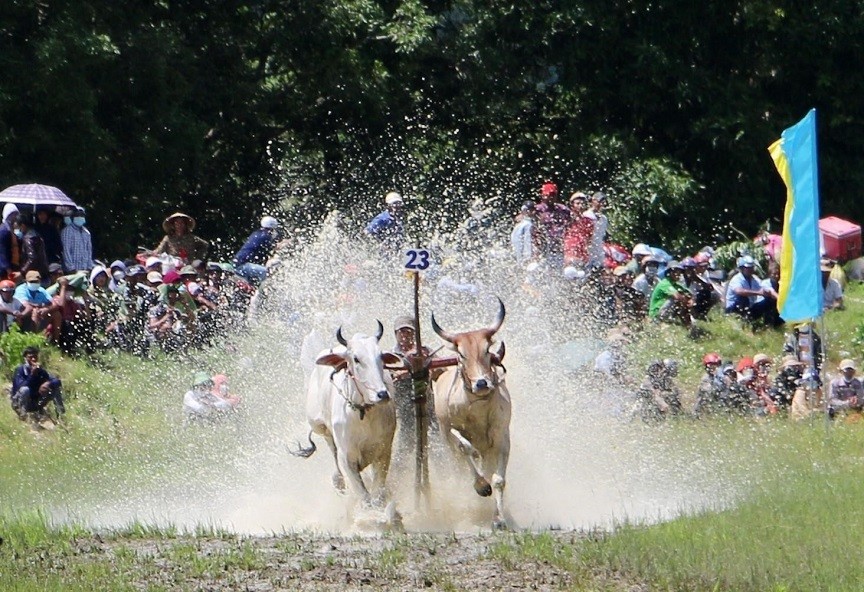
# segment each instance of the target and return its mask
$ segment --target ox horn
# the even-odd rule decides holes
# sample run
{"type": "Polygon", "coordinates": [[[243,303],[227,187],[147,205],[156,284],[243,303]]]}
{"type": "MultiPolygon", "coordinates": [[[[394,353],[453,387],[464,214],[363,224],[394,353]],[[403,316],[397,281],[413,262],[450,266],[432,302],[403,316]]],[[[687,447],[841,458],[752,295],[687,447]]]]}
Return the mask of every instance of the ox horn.
{"type": "Polygon", "coordinates": [[[446,332],[440,327],[436,321],[433,312],[431,315],[431,322],[433,330],[437,335],[447,342],[452,344],[454,340],[454,336],[451,334],[446,332]]]}
{"type": "Polygon", "coordinates": [[[498,313],[492,327],[487,329],[487,333],[490,338],[500,329],[503,323],[506,313],[504,304],[500,297],[496,297],[498,301],[499,305],[498,313]]]}
{"type": "Polygon", "coordinates": [[[347,342],[343,336],[341,332],[341,327],[340,325],[337,329],[336,334],[337,341],[342,345],[346,347],[348,346],[347,342]]]}
{"type": "Polygon", "coordinates": [[[376,340],[377,341],[381,341],[380,340],[383,335],[384,329],[382,324],[380,320],[376,319],[377,327],[377,331],[375,336],[376,340]]]}

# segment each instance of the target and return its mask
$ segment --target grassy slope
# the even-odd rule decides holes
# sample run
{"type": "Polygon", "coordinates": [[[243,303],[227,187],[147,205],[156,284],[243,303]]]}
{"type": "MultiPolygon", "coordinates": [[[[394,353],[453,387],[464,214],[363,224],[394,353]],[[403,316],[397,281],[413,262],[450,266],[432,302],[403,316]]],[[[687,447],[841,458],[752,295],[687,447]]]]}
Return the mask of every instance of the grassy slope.
{"type": "MultiPolygon", "coordinates": [[[[726,441],[752,456],[752,470],[760,475],[741,503],[732,508],[699,513],[654,526],[622,524],[615,533],[572,543],[547,535],[504,535],[491,545],[489,555],[504,569],[516,562],[532,561],[555,565],[573,574],[575,585],[587,589],[619,589],[635,583],[650,589],[739,590],[853,590],[864,577],[864,564],[856,558],[864,520],[858,508],[864,495],[864,423],[837,423],[827,433],[823,422],[817,419],[800,425],[777,420],[765,422],[682,422],[678,433],[683,440],[726,441]]],[[[63,376],[72,409],[67,429],[32,437],[7,407],[0,411],[0,455],[4,468],[0,491],[7,513],[0,518],[0,590],[127,590],[130,573],[140,581],[159,566],[135,553],[87,551],[88,534],[76,527],[51,527],[40,513],[23,512],[12,502],[31,479],[44,479],[73,459],[82,477],[101,463],[114,461],[119,471],[170,453],[176,440],[172,424],[165,418],[162,385],[175,374],[156,361],[141,367],[122,357],[106,359],[102,369],[53,355],[50,368],[63,376]]],[[[644,358],[673,356],[682,360],[682,382],[688,392],[698,377],[698,361],[704,351],[717,351],[730,358],[762,351],[779,357],[782,333],[768,331],[751,334],[729,319],[717,318],[709,325],[711,336],[695,344],[675,327],[650,328],[633,354],[640,367],[644,358]]],[[[195,552],[194,539],[173,540],[175,533],[152,533],[136,525],[127,532],[104,536],[127,538],[150,537],[164,541],[176,569],[206,572],[224,569],[256,569],[263,558],[241,544],[209,559],[195,552]]],[[[854,327],[864,319],[864,288],[852,287],[847,295],[848,309],[829,316],[827,336],[832,361],[851,350],[854,327]]]]}

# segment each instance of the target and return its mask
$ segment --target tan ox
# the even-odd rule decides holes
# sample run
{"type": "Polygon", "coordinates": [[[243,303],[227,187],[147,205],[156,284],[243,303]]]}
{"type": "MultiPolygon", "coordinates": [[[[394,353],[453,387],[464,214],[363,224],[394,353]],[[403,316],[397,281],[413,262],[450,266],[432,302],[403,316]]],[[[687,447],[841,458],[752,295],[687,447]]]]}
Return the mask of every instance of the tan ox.
{"type": "Polygon", "coordinates": [[[432,328],[458,355],[458,364],[446,370],[433,384],[435,410],[441,429],[454,453],[466,460],[473,474],[475,491],[483,497],[495,494],[494,528],[506,528],[503,507],[503,499],[510,448],[510,435],[511,403],[509,394],[503,382],[503,372],[499,374],[504,353],[503,341],[497,352],[490,351],[495,333],[501,328],[505,315],[505,308],[499,298],[499,311],[493,327],[461,333],[448,333],[439,326],[432,314],[432,328]]]}

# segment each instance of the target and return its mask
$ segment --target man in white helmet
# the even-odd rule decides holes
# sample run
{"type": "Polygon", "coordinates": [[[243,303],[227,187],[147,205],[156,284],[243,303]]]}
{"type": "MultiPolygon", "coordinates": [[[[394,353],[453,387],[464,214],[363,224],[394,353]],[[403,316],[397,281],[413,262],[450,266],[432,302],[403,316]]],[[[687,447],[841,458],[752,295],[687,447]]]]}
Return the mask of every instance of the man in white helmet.
{"type": "Polygon", "coordinates": [[[401,249],[404,239],[403,216],[403,198],[398,192],[392,191],[385,195],[386,209],[373,218],[368,224],[365,229],[366,234],[380,243],[383,252],[396,253],[401,249]]]}
{"type": "Polygon", "coordinates": [[[237,253],[233,261],[235,268],[235,273],[243,277],[252,284],[259,284],[267,275],[266,263],[276,248],[280,238],[278,221],[270,216],[264,216],[261,220],[261,227],[250,234],[245,243],[237,253]]]}

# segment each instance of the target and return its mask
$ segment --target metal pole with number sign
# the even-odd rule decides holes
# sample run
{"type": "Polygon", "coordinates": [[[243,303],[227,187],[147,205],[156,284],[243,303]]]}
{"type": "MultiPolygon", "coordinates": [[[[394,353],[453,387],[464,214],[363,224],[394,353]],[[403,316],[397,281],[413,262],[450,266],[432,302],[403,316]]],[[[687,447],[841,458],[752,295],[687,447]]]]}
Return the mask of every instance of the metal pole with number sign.
{"type": "Polygon", "coordinates": [[[428,454],[428,424],[427,403],[430,386],[430,374],[426,357],[422,344],[419,318],[419,292],[420,272],[428,269],[430,262],[429,252],[424,249],[411,249],[406,252],[405,267],[413,276],[414,325],[415,337],[415,355],[409,358],[412,383],[415,414],[416,456],[415,469],[415,507],[419,510],[421,502],[421,497],[425,497],[427,507],[431,506],[431,491],[429,479],[428,454]]]}

